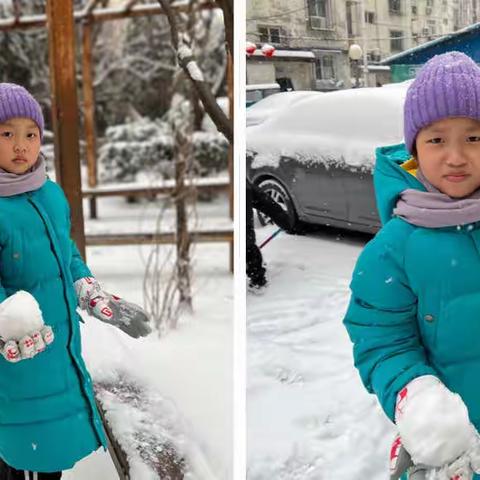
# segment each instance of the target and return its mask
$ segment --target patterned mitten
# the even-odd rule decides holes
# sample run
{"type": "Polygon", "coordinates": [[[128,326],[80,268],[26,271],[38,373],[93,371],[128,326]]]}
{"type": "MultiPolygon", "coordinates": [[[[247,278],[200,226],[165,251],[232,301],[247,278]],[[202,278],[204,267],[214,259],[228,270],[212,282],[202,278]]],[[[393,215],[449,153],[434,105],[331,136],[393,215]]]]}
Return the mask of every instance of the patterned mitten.
{"type": "Polygon", "coordinates": [[[85,277],[78,280],[74,284],[80,308],[87,310],[89,314],[100,320],[115,326],[134,338],[145,336],[152,332],[149,323],[149,319],[145,311],[137,305],[103,291],[97,281],[92,277],[85,277]]]}
{"type": "Polygon", "coordinates": [[[37,301],[31,294],[25,291],[18,291],[0,303],[0,352],[7,361],[14,363],[26,359],[32,358],[37,354],[45,350],[46,346],[53,342],[54,336],[52,328],[44,324],[43,316],[37,301]]]}
{"type": "Polygon", "coordinates": [[[45,326],[41,331],[36,331],[17,340],[12,339],[5,341],[0,338],[0,352],[6,360],[12,363],[15,363],[21,360],[29,359],[42,352],[46,349],[46,346],[52,343],[54,339],[53,329],[49,326],[45,326]]]}

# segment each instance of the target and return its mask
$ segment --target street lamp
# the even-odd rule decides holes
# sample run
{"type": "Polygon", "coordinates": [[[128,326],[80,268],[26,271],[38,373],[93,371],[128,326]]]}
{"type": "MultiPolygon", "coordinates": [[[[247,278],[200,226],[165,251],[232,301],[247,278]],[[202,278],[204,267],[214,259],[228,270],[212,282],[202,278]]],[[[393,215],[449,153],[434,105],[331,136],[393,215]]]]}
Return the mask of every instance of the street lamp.
{"type": "Polygon", "coordinates": [[[349,48],[348,54],[350,59],[354,62],[355,66],[355,84],[354,88],[358,88],[360,85],[359,79],[360,73],[359,61],[362,57],[363,55],[363,51],[360,45],[356,44],[351,44],[349,48]]]}

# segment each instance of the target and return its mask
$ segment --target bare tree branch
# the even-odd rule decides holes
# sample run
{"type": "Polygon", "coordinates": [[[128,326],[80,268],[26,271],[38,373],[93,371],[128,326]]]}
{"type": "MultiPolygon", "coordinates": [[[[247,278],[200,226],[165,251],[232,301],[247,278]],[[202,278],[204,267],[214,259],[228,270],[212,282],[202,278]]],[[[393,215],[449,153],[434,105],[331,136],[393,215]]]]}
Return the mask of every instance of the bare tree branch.
{"type": "Polygon", "coordinates": [[[180,66],[191,81],[200,99],[205,110],[221,133],[223,133],[230,143],[233,144],[233,123],[224,113],[218,105],[209,85],[205,81],[202,73],[196,61],[189,44],[190,43],[187,31],[181,28],[176,15],[171,5],[170,0],[158,0],[168,19],[170,27],[172,42],[174,48],[177,54],[177,59],[180,66]]]}
{"type": "Polygon", "coordinates": [[[88,16],[89,16],[99,2],[99,0],[89,0],[88,4],[85,7],[82,13],[83,15],[88,16]]]}

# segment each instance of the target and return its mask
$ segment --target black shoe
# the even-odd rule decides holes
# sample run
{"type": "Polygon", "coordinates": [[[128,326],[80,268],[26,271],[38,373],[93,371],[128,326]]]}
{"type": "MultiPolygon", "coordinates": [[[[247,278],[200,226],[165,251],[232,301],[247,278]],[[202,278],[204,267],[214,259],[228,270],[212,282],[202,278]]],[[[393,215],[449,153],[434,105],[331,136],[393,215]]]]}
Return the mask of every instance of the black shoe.
{"type": "Polygon", "coordinates": [[[260,289],[266,286],[267,282],[267,280],[265,276],[261,276],[263,277],[259,277],[250,279],[249,283],[249,287],[253,289],[260,289]]]}

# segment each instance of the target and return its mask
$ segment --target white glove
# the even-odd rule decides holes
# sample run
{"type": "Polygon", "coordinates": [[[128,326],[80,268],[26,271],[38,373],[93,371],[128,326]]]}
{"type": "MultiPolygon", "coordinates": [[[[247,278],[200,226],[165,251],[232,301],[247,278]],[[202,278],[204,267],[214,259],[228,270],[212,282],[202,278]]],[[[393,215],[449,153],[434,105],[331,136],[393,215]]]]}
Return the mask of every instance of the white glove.
{"type": "MultiPolygon", "coordinates": [[[[395,420],[404,446],[411,456],[415,465],[426,465],[433,469],[439,475],[441,470],[454,465],[455,461],[466,455],[473,455],[473,448],[476,453],[479,440],[477,432],[469,420],[467,408],[458,394],[451,392],[438,378],[429,375],[416,378],[400,391],[397,397],[395,420]]],[[[477,471],[480,465],[475,456],[475,461],[471,466],[473,471],[477,471]]]]}

